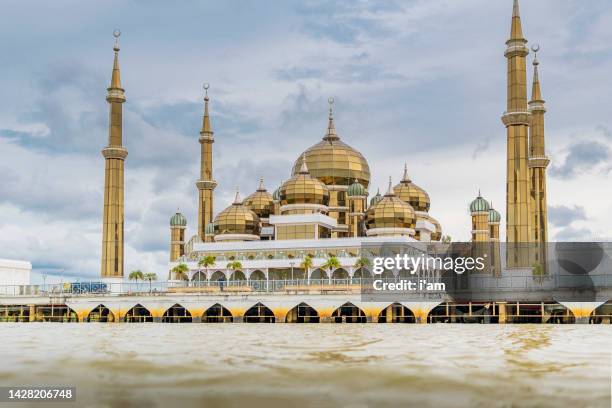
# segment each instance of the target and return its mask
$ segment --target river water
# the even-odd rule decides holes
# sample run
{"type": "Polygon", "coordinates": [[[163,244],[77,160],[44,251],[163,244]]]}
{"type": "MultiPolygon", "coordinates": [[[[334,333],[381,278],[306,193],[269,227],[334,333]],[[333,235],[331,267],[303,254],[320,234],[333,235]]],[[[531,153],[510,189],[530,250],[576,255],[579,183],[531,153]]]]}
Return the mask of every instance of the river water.
{"type": "Polygon", "coordinates": [[[0,386],[46,385],[76,386],[77,403],[65,406],[113,407],[265,407],[488,407],[610,407],[612,325],[516,325],[286,324],[110,324],[4,323],[0,325],[0,386]]]}

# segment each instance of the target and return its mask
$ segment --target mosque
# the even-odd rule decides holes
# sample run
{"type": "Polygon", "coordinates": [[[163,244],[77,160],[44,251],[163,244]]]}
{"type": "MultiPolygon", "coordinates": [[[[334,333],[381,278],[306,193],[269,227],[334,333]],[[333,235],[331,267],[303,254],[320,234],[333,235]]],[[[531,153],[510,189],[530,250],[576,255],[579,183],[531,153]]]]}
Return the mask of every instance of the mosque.
{"type": "MultiPolygon", "coordinates": [[[[197,235],[186,237],[187,219],[180,211],[170,217],[169,271],[180,264],[186,264],[188,271],[180,276],[169,272],[168,280],[242,280],[284,278],[290,275],[306,279],[353,278],[364,272],[358,261],[361,257],[360,247],[369,243],[398,242],[405,243],[436,242],[444,239],[442,226],[430,212],[431,200],[426,190],[413,181],[405,164],[399,183],[393,184],[391,178],[384,194],[371,194],[370,167],[364,155],[345,141],[336,130],[333,112],[334,100],[330,97],[328,123],[321,140],[296,156],[289,178],[270,193],[261,179],[255,191],[243,199],[237,190],[232,204],[217,214],[212,213],[216,183],[213,176],[213,148],[215,141],[209,107],[208,85],[205,83],[204,110],[200,135],[200,174],[195,182],[198,204],[197,235]],[[320,268],[331,256],[340,262],[333,270],[320,268]],[[312,258],[314,268],[302,268],[304,258],[312,258]],[[203,271],[201,259],[213,259],[203,271]]],[[[507,74],[507,109],[501,118],[507,130],[507,152],[506,239],[508,243],[547,242],[546,191],[546,168],[549,161],[544,152],[544,101],[541,96],[537,56],[533,61],[534,71],[531,100],[527,101],[526,58],[529,52],[522,30],[518,2],[514,0],[510,39],[506,42],[507,74]]],[[[107,100],[110,106],[109,144],[102,152],[105,159],[105,178],[101,277],[110,282],[123,280],[124,244],[124,163],[128,152],[122,144],[122,105],[126,100],[120,77],[118,41],[115,42],[113,70],[107,100]]],[[[469,206],[472,217],[472,241],[499,243],[501,215],[480,194],[469,206]]],[[[529,267],[534,259],[514,255],[507,258],[507,267],[529,267]]]]}

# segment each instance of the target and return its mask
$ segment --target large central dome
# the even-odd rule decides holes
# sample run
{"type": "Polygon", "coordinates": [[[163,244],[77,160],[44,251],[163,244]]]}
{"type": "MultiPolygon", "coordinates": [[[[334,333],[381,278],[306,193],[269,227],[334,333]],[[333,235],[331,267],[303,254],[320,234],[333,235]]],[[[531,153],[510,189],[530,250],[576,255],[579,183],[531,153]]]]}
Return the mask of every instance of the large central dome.
{"type": "Polygon", "coordinates": [[[307,166],[311,175],[327,185],[351,185],[356,179],[367,189],[369,185],[370,175],[369,166],[364,156],[358,151],[341,141],[335,130],[332,113],[330,108],[329,122],[327,132],[323,140],[308,149],[295,161],[292,172],[293,176],[299,174],[302,163],[302,158],[305,157],[307,166]]]}

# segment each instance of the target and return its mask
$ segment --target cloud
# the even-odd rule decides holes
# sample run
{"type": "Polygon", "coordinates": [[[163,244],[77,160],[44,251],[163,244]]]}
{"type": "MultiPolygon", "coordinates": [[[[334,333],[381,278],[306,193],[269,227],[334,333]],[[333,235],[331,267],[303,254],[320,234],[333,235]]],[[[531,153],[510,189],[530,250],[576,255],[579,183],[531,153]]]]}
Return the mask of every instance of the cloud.
{"type": "MultiPolygon", "coordinates": [[[[609,164],[612,157],[610,149],[607,145],[597,141],[574,142],[568,149],[569,151],[563,163],[552,167],[550,171],[551,176],[563,179],[569,179],[598,167],[603,164],[609,164]]],[[[609,166],[605,171],[610,171],[609,166]]]]}
{"type": "Polygon", "coordinates": [[[556,206],[548,206],[548,217],[551,224],[560,227],[566,227],[575,221],[582,221],[587,219],[586,212],[584,207],[575,205],[573,206],[560,205],[556,206]]]}

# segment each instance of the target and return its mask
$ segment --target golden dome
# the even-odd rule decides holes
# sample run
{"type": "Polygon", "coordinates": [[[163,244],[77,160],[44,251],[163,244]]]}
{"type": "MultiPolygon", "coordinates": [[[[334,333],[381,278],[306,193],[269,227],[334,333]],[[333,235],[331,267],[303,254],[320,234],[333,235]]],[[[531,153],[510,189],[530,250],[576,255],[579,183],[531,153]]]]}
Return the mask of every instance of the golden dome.
{"type": "Polygon", "coordinates": [[[261,218],[267,218],[274,213],[274,203],[272,195],[267,191],[263,184],[263,179],[260,179],[260,184],[258,188],[254,193],[249,196],[244,200],[243,204],[256,214],[261,218]]]}
{"type": "Polygon", "coordinates": [[[415,212],[411,205],[395,196],[391,188],[391,182],[389,188],[382,200],[370,207],[366,213],[366,226],[368,230],[376,228],[403,228],[414,229],[416,225],[416,219],[415,212]]]}
{"type": "Polygon", "coordinates": [[[252,211],[242,203],[237,192],[236,197],[233,204],[225,209],[215,217],[214,224],[214,231],[215,235],[238,234],[259,235],[259,217],[252,211]]]}
{"type": "Polygon", "coordinates": [[[395,195],[400,199],[408,203],[417,211],[421,211],[428,212],[430,207],[430,198],[427,192],[423,189],[412,182],[408,175],[406,164],[405,166],[403,179],[394,188],[395,195]]]}
{"type": "Polygon", "coordinates": [[[302,162],[299,173],[291,178],[282,185],[280,189],[280,205],[295,204],[311,204],[328,205],[329,201],[329,192],[325,184],[321,181],[311,176],[308,169],[307,160],[302,162]]]}
{"type": "Polygon", "coordinates": [[[295,161],[292,172],[293,176],[299,174],[304,155],[311,175],[320,180],[327,185],[349,185],[353,183],[355,179],[367,189],[369,185],[370,177],[370,171],[369,166],[364,156],[358,151],[341,141],[335,130],[331,106],[332,101],[330,98],[330,109],[328,129],[326,134],[323,140],[309,148],[295,161]]]}

